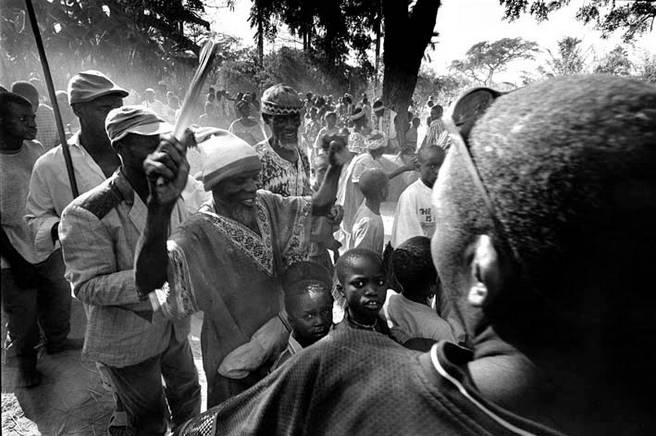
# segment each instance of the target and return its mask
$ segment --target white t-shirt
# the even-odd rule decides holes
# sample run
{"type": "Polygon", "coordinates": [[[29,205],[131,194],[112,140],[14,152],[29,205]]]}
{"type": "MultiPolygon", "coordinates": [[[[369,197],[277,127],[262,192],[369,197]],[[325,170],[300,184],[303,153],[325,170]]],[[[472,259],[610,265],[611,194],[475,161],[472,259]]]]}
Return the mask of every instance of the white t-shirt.
{"type": "Polygon", "coordinates": [[[392,292],[388,292],[387,299],[383,308],[383,312],[394,337],[403,342],[411,338],[424,338],[433,339],[437,341],[444,340],[455,342],[456,340],[451,327],[449,323],[438,315],[433,308],[410,300],[402,295],[392,292]]]}
{"type": "Polygon", "coordinates": [[[398,201],[395,213],[391,237],[391,243],[393,247],[396,247],[408,239],[415,236],[421,236],[432,237],[436,225],[432,207],[431,199],[432,189],[425,185],[420,178],[404,190],[398,201]]]}

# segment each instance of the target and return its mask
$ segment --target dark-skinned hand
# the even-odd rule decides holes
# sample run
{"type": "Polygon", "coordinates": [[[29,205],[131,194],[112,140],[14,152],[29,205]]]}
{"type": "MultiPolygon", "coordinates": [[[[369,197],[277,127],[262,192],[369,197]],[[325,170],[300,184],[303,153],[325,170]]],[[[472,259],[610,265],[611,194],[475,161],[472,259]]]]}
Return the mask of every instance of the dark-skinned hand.
{"type": "Polygon", "coordinates": [[[156,150],[146,158],[143,165],[148,179],[150,192],[149,204],[168,207],[173,207],[180,196],[186,185],[189,172],[189,165],[186,158],[186,149],[196,145],[193,133],[188,128],[184,133],[181,140],[178,140],[171,135],[164,136],[156,150]]]}

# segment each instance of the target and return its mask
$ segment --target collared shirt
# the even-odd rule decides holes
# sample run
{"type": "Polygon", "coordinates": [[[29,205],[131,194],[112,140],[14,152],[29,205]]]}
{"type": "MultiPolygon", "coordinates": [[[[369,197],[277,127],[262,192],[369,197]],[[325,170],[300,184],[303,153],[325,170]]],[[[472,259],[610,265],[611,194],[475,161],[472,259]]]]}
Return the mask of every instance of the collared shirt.
{"type": "MultiPolygon", "coordinates": [[[[66,267],[66,278],[71,282],[76,297],[84,303],[88,319],[83,354],[88,359],[119,367],[136,364],[163,351],[169,342],[171,324],[160,311],[153,313],[149,301],[140,301],[137,294],[133,267],[138,240],[146,224],[147,208],[120,170],[99,186],[75,199],[63,212],[60,229],[60,235],[66,267]]],[[[180,199],[171,213],[170,229],[175,229],[189,214],[185,207],[184,200],[180,199]]],[[[188,317],[176,323],[176,334],[181,341],[185,340],[189,327],[188,317]]]]}
{"type": "MultiPolygon", "coordinates": [[[[40,157],[35,164],[30,181],[26,209],[27,213],[25,218],[34,237],[34,244],[38,255],[50,255],[60,244],[53,242],[51,232],[52,226],[59,222],[64,209],[73,199],[62,147],[57,146],[40,157]]],[[[86,150],[80,141],[78,132],[69,140],[69,148],[79,194],[83,194],[104,182],[107,178],[100,167],[86,150]]],[[[182,195],[189,208],[195,212],[201,204],[212,195],[203,191],[201,183],[190,177],[182,195]]]]}
{"type": "MultiPolygon", "coordinates": [[[[38,255],[50,255],[57,247],[52,240],[51,231],[53,225],[60,221],[60,217],[64,209],[73,199],[61,145],[48,151],[36,161],[29,184],[29,190],[26,208],[27,213],[25,217],[34,237],[34,244],[38,255]]],[[[104,182],[106,178],[100,167],[80,143],[79,133],[73,136],[68,143],[79,193],[82,194],[104,182]]]]}

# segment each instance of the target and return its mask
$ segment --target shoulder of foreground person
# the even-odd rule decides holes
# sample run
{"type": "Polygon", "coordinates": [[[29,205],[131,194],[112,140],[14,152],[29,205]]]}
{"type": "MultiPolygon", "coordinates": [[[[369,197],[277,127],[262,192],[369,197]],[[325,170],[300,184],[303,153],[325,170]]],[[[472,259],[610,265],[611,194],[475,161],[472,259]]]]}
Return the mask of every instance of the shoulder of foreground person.
{"type": "Polygon", "coordinates": [[[344,434],[352,435],[397,434],[427,435],[442,434],[456,435],[487,434],[503,435],[520,434],[554,434],[549,429],[503,411],[476,395],[466,397],[460,376],[466,377],[466,373],[443,376],[432,361],[432,354],[448,348],[457,360],[444,365],[450,370],[452,366],[465,365],[471,353],[455,345],[442,342],[428,354],[406,349],[380,333],[353,329],[333,331],[325,338],[294,356],[284,365],[247,391],[209,410],[186,424],[177,434],[188,435],[254,435],[287,434],[303,435],[344,434]]]}

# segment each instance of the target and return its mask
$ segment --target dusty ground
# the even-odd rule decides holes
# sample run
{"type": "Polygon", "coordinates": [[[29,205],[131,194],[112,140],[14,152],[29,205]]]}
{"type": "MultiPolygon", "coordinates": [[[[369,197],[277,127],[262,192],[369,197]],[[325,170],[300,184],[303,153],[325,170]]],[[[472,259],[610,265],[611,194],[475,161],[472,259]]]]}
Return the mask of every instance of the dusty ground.
{"type": "MultiPolygon", "coordinates": [[[[81,360],[80,352],[72,351],[52,356],[44,353],[37,366],[44,376],[43,385],[30,389],[14,388],[12,380],[15,376],[14,369],[2,367],[2,435],[7,436],[13,435],[30,436],[35,435],[54,436],[67,435],[76,436],[99,435],[106,434],[106,429],[112,412],[113,402],[112,396],[102,385],[94,363],[81,360]]],[[[200,351],[200,333],[201,317],[194,316],[192,320],[190,340],[196,365],[199,371],[202,390],[204,411],[206,398],[206,385],[200,351]]],[[[82,338],[84,334],[85,316],[81,303],[74,299],[72,313],[72,331],[69,337],[82,338]]],[[[385,226],[386,241],[390,236],[395,203],[389,202],[382,205],[381,212],[385,226]]]]}

